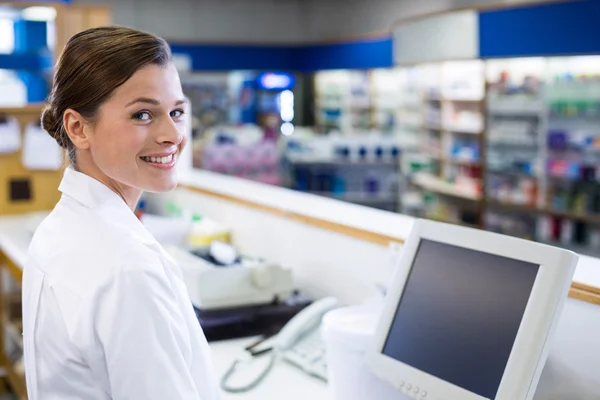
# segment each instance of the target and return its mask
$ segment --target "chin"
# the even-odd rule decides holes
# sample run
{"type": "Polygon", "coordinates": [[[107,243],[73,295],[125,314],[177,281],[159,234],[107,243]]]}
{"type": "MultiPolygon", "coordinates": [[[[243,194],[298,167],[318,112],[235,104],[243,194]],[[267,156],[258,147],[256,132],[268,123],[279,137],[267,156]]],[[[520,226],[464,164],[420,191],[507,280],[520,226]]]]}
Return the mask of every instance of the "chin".
{"type": "Polygon", "coordinates": [[[177,187],[177,180],[175,175],[172,179],[165,179],[158,181],[153,182],[144,189],[144,191],[158,193],[163,193],[171,191],[177,187]]]}

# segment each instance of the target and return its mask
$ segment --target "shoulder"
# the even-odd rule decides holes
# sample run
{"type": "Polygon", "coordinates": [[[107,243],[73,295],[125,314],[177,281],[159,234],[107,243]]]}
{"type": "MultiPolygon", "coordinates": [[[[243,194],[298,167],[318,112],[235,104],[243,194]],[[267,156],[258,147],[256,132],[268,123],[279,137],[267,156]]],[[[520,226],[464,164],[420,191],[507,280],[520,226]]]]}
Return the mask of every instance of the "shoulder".
{"type": "Polygon", "coordinates": [[[75,292],[83,294],[89,294],[125,271],[140,270],[149,272],[162,270],[160,259],[148,246],[138,240],[129,232],[116,226],[103,216],[83,207],[69,205],[68,207],[61,201],[53,211],[40,225],[36,231],[29,249],[29,263],[34,265],[52,281],[57,282],[75,292]]]}

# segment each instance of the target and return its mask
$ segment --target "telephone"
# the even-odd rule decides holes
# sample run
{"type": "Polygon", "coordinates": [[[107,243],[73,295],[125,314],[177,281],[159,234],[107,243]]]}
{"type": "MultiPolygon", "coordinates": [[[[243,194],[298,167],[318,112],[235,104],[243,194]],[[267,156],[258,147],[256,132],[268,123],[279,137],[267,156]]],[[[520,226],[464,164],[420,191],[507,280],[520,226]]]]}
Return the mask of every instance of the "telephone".
{"type": "Polygon", "coordinates": [[[298,367],[307,373],[327,381],[325,357],[325,349],[320,337],[320,326],[322,317],[329,311],[338,307],[338,300],[333,297],[328,297],[319,300],[305,308],[292,318],[280,331],[275,338],[271,353],[271,359],[265,370],[261,372],[253,382],[243,387],[231,387],[226,383],[241,360],[237,359],[222,378],[221,387],[226,391],[236,393],[249,391],[258,385],[268,374],[277,361],[284,360],[298,367]]]}
{"type": "Polygon", "coordinates": [[[338,299],[331,297],[327,297],[316,302],[301,311],[288,322],[282,329],[278,335],[274,346],[274,350],[280,353],[283,359],[299,367],[311,375],[327,380],[325,357],[325,349],[321,339],[319,330],[322,317],[329,311],[337,307],[338,303],[338,299]]]}

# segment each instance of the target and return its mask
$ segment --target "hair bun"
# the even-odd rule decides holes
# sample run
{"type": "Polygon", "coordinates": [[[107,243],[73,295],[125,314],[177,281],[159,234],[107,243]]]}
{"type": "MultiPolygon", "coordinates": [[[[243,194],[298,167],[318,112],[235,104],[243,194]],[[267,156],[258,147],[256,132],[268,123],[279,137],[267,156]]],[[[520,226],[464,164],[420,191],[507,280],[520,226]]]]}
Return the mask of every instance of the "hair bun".
{"type": "Polygon", "coordinates": [[[64,133],[62,127],[62,123],[57,119],[55,109],[49,104],[44,110],[42,114],[41,121],[43,129],[51,136],[54,138],[61,147],[66,148],[66,144],[64,140],[64,133]]]}

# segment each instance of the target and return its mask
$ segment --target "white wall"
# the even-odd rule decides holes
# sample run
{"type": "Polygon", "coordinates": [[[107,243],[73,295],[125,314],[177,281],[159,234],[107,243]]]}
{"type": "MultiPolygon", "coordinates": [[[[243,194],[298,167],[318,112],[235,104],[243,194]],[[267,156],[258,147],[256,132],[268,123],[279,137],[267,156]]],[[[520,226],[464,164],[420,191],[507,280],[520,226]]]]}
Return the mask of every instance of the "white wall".
{"type": "MultiPolygon", "coordinates": [[[[185,208],[208,215],[223,222],[232,228],[235,242],[242,252],[264,257],[278,262],[293,269],[297,286],[313,298],[332,294],[348,304],[358,303],[377,293],[376,284],[389,282],[393,272],[392,258],[387,248],[293,221],[274,215],[183,189],[179,189],[169,195],[185,208]]],[[[568,299],[557,329],[551,353],[539,385],[535,400],[598,400],[600,391],[600,336],[600,306],[572,299],[568,299]]]]}
{"type": "Polygon", "coordinates": [[[284,42],[298,42],[305,38],[303,0],[122,0],[75,0],[75,3],[100,4],[107,4],[111,6],[113,23],[150,31],[172,41],[237,42],[267,42],[271,43],[284,42]]]}
{"type": "Polygon", "coordinates": [[[290,43],[373,33],[389,31],[394,23],[398,20],[459,7],[479,6],[489,4],[513,4],[525,2],[543,2],[544,0],[341,0],[172,0],[168,1],[154,0],[75,0],[76,3],[109,4],[112,8],[113,21],[118,24],[151,31],[173,41],[265,42],[274,43],[290,43]]]}
{"type": "Polygon", "coordinates": [[[359,0],[309,0],[307,7],[307,34],[309,40],[316,40],[326,38],[336,38],[347,36],[368,34],[374,32],[389,32],[394,23],[402,19],[413,18],[425,14],[444,11],[461,7],[479,7],[492,4],[494,5],[526,3],[543,2],[548,0],[371,0],[367,1],[359,0]]]}

